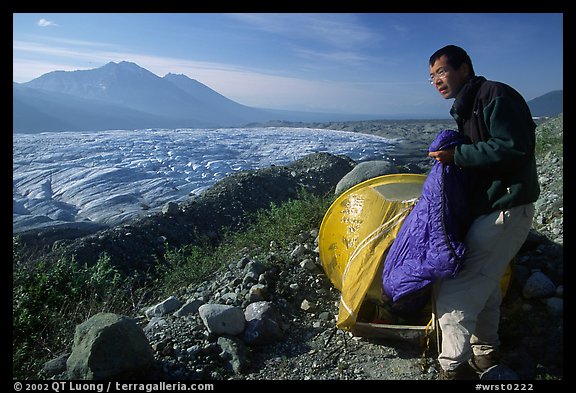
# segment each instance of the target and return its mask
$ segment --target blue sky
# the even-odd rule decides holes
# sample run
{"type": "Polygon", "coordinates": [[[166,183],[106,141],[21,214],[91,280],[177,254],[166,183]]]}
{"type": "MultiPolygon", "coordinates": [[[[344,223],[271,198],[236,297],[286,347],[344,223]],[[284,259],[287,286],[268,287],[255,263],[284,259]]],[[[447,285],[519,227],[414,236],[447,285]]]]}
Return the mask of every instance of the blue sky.
{"type": "Polygon", "coordinates": [[[528,100],[563,87],[563,14],[559,13],[371,13],[363,14],[297,13],[257,14],[196,13],[14,13],[13,18],[13,81],[20,83],[29,81],[51,71],[62,70],[67,71],[98,68],[109,62],[131,61],[161,77],[170,72],[185,75],[244,105],[267,108],[397,116],[419,114],[447,117],[452,100],[445,100],[427,83],[429,57],[437,49],[450,43],[467,49],[477,74],[512,85],[528,100]]]}

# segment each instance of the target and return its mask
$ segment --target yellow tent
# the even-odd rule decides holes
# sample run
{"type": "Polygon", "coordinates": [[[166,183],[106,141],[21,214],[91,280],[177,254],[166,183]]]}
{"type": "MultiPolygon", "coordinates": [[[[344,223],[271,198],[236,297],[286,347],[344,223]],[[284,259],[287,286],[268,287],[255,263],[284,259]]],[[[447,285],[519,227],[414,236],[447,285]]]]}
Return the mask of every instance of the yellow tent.
{"type": "Polygon", "coordinates": [[[417,174],[392,174],[377,177],[363,182],[349,189],[338,197],[325,214],[319,233],[319,253],[324,270],[334,286],[341,292],[341,296],[337,326],[348,331],[355,323],[361,306],[366,297],[379,301],[381,294],[381,277],[383,257],[395,238],[404,220],[412,209],[421,193],[426,176],[417,174]]]}

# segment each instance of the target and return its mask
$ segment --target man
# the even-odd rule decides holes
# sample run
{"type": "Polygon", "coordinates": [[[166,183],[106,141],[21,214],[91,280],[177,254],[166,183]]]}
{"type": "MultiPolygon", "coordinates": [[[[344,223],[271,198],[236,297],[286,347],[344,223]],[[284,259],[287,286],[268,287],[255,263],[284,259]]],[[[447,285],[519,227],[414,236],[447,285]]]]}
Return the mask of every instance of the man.
{"type": "Polygon", "coordinates": [[[443,163],[471,169],[475,177],[468,201],[474,220],[465,237],[466,253],[462,269],[455,278],[442,280],[437,287],[436,305],[442,337],[442,345],[438,360],[441,367],[439,379],[470,379],[477,378],[472,369],[480,374],[498,363],[500,307],[502,299],[500,281],[509,263],[525,241],[532,223],[535,202],[540,194],[535,161],[535,125],[526,102],[518,92],[506,84],[487,80],[481,76],[476,76],[469,55],[461,48],[451,44],[435,52],[430,58],[430,82],[445,99],[455,99],[450,113],[457,123],[459,132],[469,137],[472,143],[460,145],[450,149],[430,152],[429,156],[443,163]]]}

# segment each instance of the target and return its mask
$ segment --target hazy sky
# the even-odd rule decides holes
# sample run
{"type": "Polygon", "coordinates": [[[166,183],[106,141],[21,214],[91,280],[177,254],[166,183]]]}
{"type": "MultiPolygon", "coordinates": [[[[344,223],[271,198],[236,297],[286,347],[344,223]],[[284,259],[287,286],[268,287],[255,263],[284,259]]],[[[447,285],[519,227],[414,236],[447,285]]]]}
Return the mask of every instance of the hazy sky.
{"type": "Polygon", "coordinates": [[[435,114],[447,117],[452,100],[444,100],[428,82],[428,59],[434,51],[447,44],[459,45],[469,52],[477,74],[512,85],[528,100],[563,87],[563,14],[559,13],[398,13],[338,14],[280,13],[275,14],[177,13],[15,13],[13,17],[13,82],[26,82],[52,71],[61,70],[67,71],[98,68],[109,62],[131,61],[161,77],[168,73],[183,74],[242,104],[255,107],[367,114],[435,114]]]}

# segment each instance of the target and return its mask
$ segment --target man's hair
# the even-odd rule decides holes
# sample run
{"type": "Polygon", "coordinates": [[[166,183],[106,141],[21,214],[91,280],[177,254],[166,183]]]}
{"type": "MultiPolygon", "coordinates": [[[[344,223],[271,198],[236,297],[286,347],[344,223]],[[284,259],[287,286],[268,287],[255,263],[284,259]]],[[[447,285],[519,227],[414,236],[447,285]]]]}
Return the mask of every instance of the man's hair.
{"type": "Polygon", "coordinates": [[[457,46],[453,45],[448,45],[438,50],[430,57],[429,62],[431,67],[440,57],[445,56],[447,60],[448,65],[457,70],[461,65],[465,63],[469,65],[471,76],[474,76],[475,74],[471,59],[465,50],[457,46]]]}

